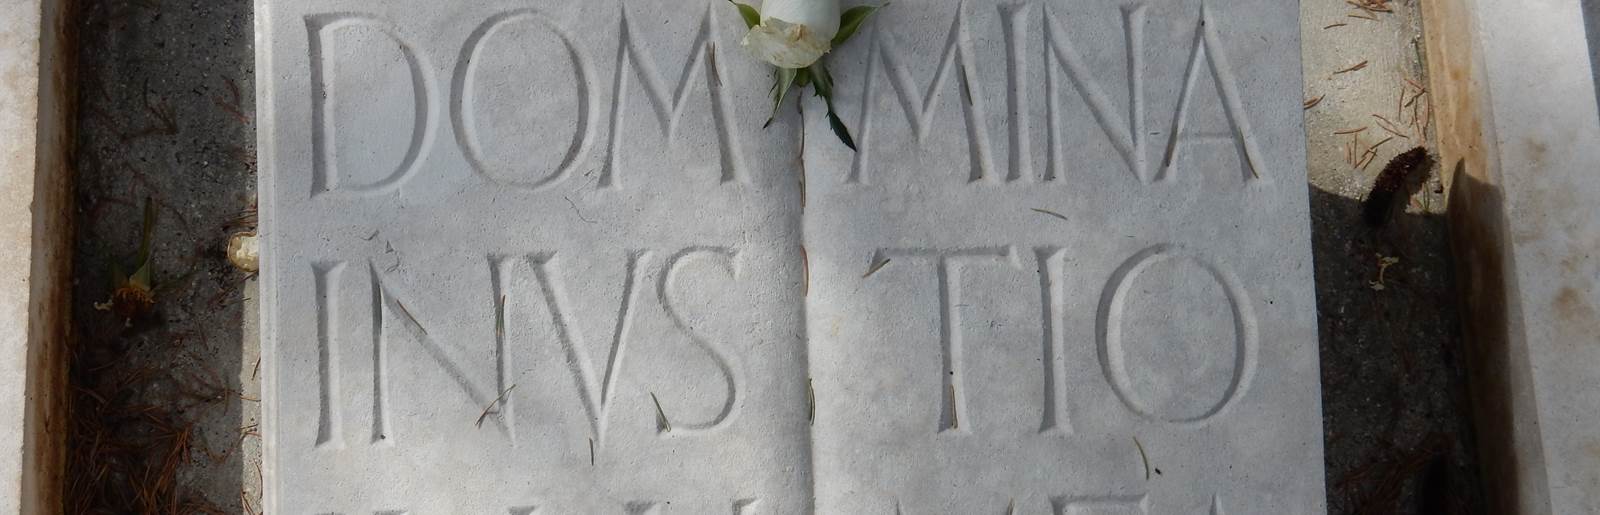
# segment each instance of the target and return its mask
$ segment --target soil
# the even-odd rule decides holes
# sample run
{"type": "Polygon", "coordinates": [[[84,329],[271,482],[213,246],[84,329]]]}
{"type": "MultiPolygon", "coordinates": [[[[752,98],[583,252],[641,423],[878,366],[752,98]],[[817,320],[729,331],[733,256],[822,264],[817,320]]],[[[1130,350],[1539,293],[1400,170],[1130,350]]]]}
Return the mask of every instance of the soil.
{"type": "Polygon", "coordinates": [[[80,4],[79,99],[73,294],[72,413],[65,513],[255,513],[259,504],[259,446],[255,384],[255,338],[247,334],[254,319],[248,276],[230,266],[223,254],[229,234],[252,229],[255,175],[252,3],[244,0],[85,0],[80,4]],[[153,304],[138,303],[137,287],[116,277],[137,271],[146,201],[152,206],[150,269],[153,304]]]}

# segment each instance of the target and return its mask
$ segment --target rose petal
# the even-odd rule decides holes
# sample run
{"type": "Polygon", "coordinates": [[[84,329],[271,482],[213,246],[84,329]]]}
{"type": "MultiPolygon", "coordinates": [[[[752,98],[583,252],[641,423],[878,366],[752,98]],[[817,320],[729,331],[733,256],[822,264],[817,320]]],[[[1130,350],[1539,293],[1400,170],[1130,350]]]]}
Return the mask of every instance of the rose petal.
{"type": "Polygon", "coordinates": [[[742,40],[741,45],[754,56],[776,66],[793,69],[804,68],[814,63],[831,49],[831,38],[823,37],[803,24],[794,24],[775,18],[767,18],[763,23],[752,28],[742,40]]]}

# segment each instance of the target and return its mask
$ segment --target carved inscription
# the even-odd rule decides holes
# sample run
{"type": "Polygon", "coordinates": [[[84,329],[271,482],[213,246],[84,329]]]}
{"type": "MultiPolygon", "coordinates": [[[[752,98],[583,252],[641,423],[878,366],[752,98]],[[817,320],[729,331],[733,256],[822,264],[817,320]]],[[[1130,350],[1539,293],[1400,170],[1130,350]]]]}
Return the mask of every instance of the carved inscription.
{"type": "Polygon", "coordinates": [[[1078,49],[1054,14],[1046,10],[1044,33],[1047,50],[1047,64],[1053,64],[1045,74],[1048,114],[1049,167],[1044,180],[1056,180],[1066,175],[1067,156],[1060,132],[1064,120],[1060,114],[1061,84],[1060,76],[1064,75],[1093,114],[1093,118],[1136,177],[1144,179],[1146,132],[1144,128],[1143,51],[1144,6],[1124,8],[1124,28],[1127,48],[1126,61],[1130,99],[1124,115],[1118,112],[1100,81],[1091,71],[1078,49]]]}
{"type": "MultiPolygon", "coordinates": [[[[1050,515],[1142,515],[1149,513],[1149,494],[1132,494],[1130,495],[1058,495],[1048,497],[1050,515]]],[[[999,513],[1013,515],[1044,512],[1029,510],[1027,506],[1013,498],[999,513]]],[[[907,515],[908,511],[903,508],[898,500],[894,503],[893,511],[894,515],[907,515]]]]}
{"type": "Polygon", "coordinates": [[[319,415],[316,445],[325,448],[338,449],[343,447],[340,417],[336,411],[340,396],[338,375],[340,357],[331,335],[331,320],[338,318],[341,310],[336,297],[332,296],[331,285],[338,283],[344,263],[313,263],[313,269],[318,317],[317,323],[318,374],[319,388],[319,415]]]}
{"type": "Polygon", "coordinates": [[[710,97],[721,157],[721,182],[725,183],[745,180],[741,175],[741,150],[730,120],[731,106],[723,89],[723,79],[714,64],[716,48],[714,42],[719,40],[711,9],[716,4],[709,4],[690,48],[691,59],[670,98],[648,53],[637,41],[636,31],[623,4],[620,17],[621,35],[614,78],[609,159],[598,181],[602,187],[614,187],[620,184],[619,167],[623,142],[621,128],[628,124],[625,120],[629,77],[636,73],[668,141],[672,139],[695,83],[693,76],[701,70],[710,97]]]}
{"type": "MultiPolygon", "coordinates": [[[[583,54],[572,36],[534,9],[522,9],[491,16],[468,38],[457,65],[452,85],[451,115],[458,143],[472,169],[485,178],[500,185],[532,189],[537,189],[565,178],[579,163],[580,158],[587,154],[593,138],[592,126],[595,116],[591,90],[593,72],[587,57],[583,54]],[[480,67],[486,45],[511,26],[535,26],[548,31],[560,41],[573,72],[573,94],[576,104],[576,122],[572,137],[560,162],[544,175],[530,180],[514,178],[512,172],[519,172],[524,175],[535,174],[541,170],[499,170],[487,161],[486,152],[479,136],[477,82],[482,71],[480,67]]],[[[543,91],[537,94],[549,95],[556,92],[543,91]]]]}
{"type": "Polygon", "coordinates": [[[977,81],[968,18],[972,15],[964,4],[957,4],[931,83],[925,88],[917,88],[903,55],[891,30],[882,30],[873,38],[861,91],[860,144],[845,182],[866,183],[875,159],[874,135],[893,126],[876,119],[875,97],[892,91],[915,139],[923,141],[940,103],[961,108],[969,153],[968,182],[1058,181],[1068,176],[1069,146],[1061,128],[1081,121],[1065,119],[1062,101],[1076,94],[1133,176],[1143,182],[1172,178],[1178,155],[1186,145],[1220,141],[1209,134],[1196,134],[1188,125],[1188,113],[1194,108],[1196,83],[1202,73],[1212,76],[1229,126],[1224,139],[1237,145],[1246,181],[1263,177],[1265,163],[1253,133],[1233,68],[1205,9],[1196,21],[1191,56],[1182,78],[1178,105],[1174,113],[1159,174],[1153,178],[1148,171],[1149,137],[1162,133],[1147,131],[1145,30],[1149,9],[1140,3],[1122,8],[1123,47],[1128,99],[1119,106],[1105,84],[1105,70],[1091,67],[1080,44],[1062,22],[1056,8],[1031,4],[1003,4],[996,8],[1005,45],[1005,82],[1008,148],[1007,169],[1002,177],[993,171],[985,109],[986,83],[977,81]],[[1031,161],[1034,128],[1028,84],[1040,80],[1029,65],[1030,42],[1042,39],[1046,58],[1044,62],[1047,168],[1038,177],[1031,161]]]}
{"type": "Polygon", "coordinates": [[[1044,434],[1071,434],[1073,430],[1067,399],[1068,391],[1065,364],[1068,352],[1066,339],[1067,329],[1062,322],[1065,312],[1061,277],[1063,273],[1064,249],[1052,247],[1042,247],[1035,250],[1041,296],[1042,324],[1041,367],[1044,379],[1042,416],[1039,431],[1044,434]]]}
{"type": "MultiPolygon", "coordinates": [[[[1239,79],[1207,9],[1200,8],[1184,73],[1160,73],[1181,78],[1177,104],[1170,116],[1157,172],[1148,173],[1149,139],[1163,134],[1147,130],[1146,28],[1149,8],[1141,3],[1121,8],[1123,41],[1077,42],[1056,8],[1042,4],[1002,4],[991,13],[1002,29],[1007,152],[1004,172],[994,170],[986,92],[997,86],[981,80],[970,26],[975,9],[962,2],[949,11],[950,24],[925,87],[908,64],[925,57],[904,51],[907,36],[888,29],[872,29],[860,82],[857,139],[860,146],[844,179],[849,184],[867,184],[878,154],[877,135],[900,125],[880,118],[879,95],[891,95],[916,141],[924,143],[940,110],[959,109],[968,152],[967,181],[973,183],[1060,181],[1070,173],[1069,163],[1077,162],[1062,127],[1084,121],[1066,118],[1063,103],[1078,97],[1132,176],[1143,182],[1173,179],[1186,146],[1225,142],[1237,149],[1245,181],[1265,178],[1268,165],[1253,131],[1239,79]],[[1127,101],[1110,94],[1106,71],[1085,58],[1084,44],[1122,46],[1127,101]],[[1191,126],[1190,114],[1205,98],[1195,98],[1202,75],[1209,75],[1228,125],[1224,132],[1205,132],[1191,126]],[[1046,168],[1038,173],[1032,161],[1035,126],[1045,126],[1046,168]],[[1028,84],[1044,82],[1044,119],[1036,122],[1028,84]],[[1043,69],[1033,69],[1029,56],[1043,52],[1043,69]]],[[[671,89],[647,40],[659,40],[623,6],[617,11],[618,35],[609,100],[596,101],[592,51],[535,7],[494,13],[465,38],[449,86],[449,123],[468,166],[486,180],[504,186],[539,190],[560,182],[585,163],[594,138],[597,105],[610,102],[605,157],[595,184],[609,188],[623,187],[622,157],[628,146],[623,129],[637,126],[629,112],[633,94],[641,90],[667,145],[671,146],[690,101],[703,88],[711,110],[709,123],[716,135],[720,183],[750,183],[740,133],[723,73],[716,65],[724,35],[714,5],[709,5],[688,42],[688,60],[671,89]],[[534,27],[556,37],[572,73],[572,87],[539,94],[569,96],[574,107],[572,131],[559,161],[529,169],[492,164],[480,133],[479,100],[480,63],[498,34],[514,27],[534,27]]],[[[338,190],[359,194],[388,194],[416,172],[436,142],[440,92],[427,52],[415,45],[395,23],[372,15],[342,13],[309,16],[312,91],[313,195],[338,190]],[[339,35],[360,28],[397,43],[414,97],[411,136],[392,171],[363,179],[349,178],[339,165],[341,142],[363,134],[334,122],[338,106],[363,94],[338,78],[339,35]]]]}
{"type": "Polygon", "coordinates": [[[618,309],[608,354],[602,372],[597,376],[594,363],[582,349],[582,336],[570,319],[566,290],[560,281],[560,275],[551,272],[553,255],[540,255],[530,259],[546,307],[550,313],[561,345],[567,355],[569,364],[596,441],[603,441],[608,417],[606,411],[616,383],[618,367],[623,357],[624,345],[628,335],[633,311],[638,299],[638,285],[653,256],[649,251],[637,251],[629,255],[623,280],[621,305],[618,309]]]}
{"type": "Polygon", "coordinates": [[[960,311],[957,306],[961,305],[961,272],[963,265],[983,263],[995,264],[1004,263],[1017,267],[1015,250],[1008,247],[943,250],[922,248],[880,250],[872,259],[873,264],[895,258],[932,258],[937,279],[940,311],[940,353],[942,367],[939,374],[942,379],[940,390],[941,405],[938,432],[965,431],[960,422],[960,414],[966,411],[965,374],[962,368],[965,347],[961,330],[960,311]]]}
{"type": "MultiPolygon", "coordinates": [[[[836,144],[806,93],[797,118],[762,132],[767,103],[751,109],[752,69],[768,70],[738,49],[745,26],[727,2],[428,6],[407,18],[408,0],[323,12],[312,0],[287,0],[266,18],[289,43],[270,46],[279,96],[263,95],[289,121],[268,129],[275,143],[268,241],[278,265],[264,270],[273,316],[315,322],[272,334],[273,424],[275,511],[404,515],[466,498],[472,511],[521,515],[591,511],[638,515],[845,512],[962,511],[1099,515],[1223,510],[1222,495],[1305,479],[1240,478],[1282,461],[1232,452],[1232,436],[1268,418],[1314,419],[1284,406],[1315,396],[1277,367],[1303,368],[1303,299],[1284,300],[1304,256],[1235,240],[1279,230],[1262,219],[1302,220],[1270,194],[1297,193],[1272,176],[1302,164],[1279,138],[1287,123],[1276,97],[1280,49],[1260,50],[1254,24],[1237,21],[1241,8],[1205,0],[1122,3],[965,0],[888,8],[828,61],[837,75],[838,111],[855,134],[855,152],[836,144]],[[1166,483],[1130,480],[1128,437],[1166,483]],[[378,230],[397,243],[432,246],[401,257],[376,251],[378,230]],[[360,466],[361,488],[319,484],[360,466]],[[1230,470],[1196,480],[1195,467],[1222,460],[1230,470]],[[410,496],[415,487],[450,489],[445,497],[410,496]],[[940,491],[951,484],[983,486],[985,494],[940,491]],[[357,242],[334,219],[374,235],[357,242]],[[987,494],[1016,492],[1002,511],[987,494]]],[[[1262,446],[1304,448],[1296,428],[1262,430],[1262,446]]]]}
{"type": "MultiPolygon", "coordinates": [[[[1097,496],[1065,495],[1049,497],[1050,513],[1054,515],[1145,514],[1149,512],[1150,494],[1133,494],[1129,495],[1101,495],[1097,496]]],[[[663,515],[663,509],[669,502],[639,500],[623,502],[620,512],[629,515],[663,515]]],[[[755,515],[761,500],[753,498],[741,498],[731,502],[733,515],[755,515]]],[[[538,515],[544,512],[541,506],[514,506],[506,509],[508,515],[538,515]]],[[[1212,495],[1208,515],[1225,515],[1219,495],[1212,495]]],[[[410,515],[408,510],[381,510],[371,512],[375,515],[410,515]]],[[[1006,513],[1020,513],[1017,503],[1013,500],[1006,513]]],[[[905,511],[897,500],[892,513],[904,515],[905,511]]],[[[343,515],[339,512],[324,512],[319,515],[343,515]]]]}
{"type": "MultiPolygon", "coordinates": [[[[594,138],[595,90],[590,52],[537,8],[524,8],[493,14],[468,35],[456,61],[448,91],[440,92],[427,51],[412,42],[396,23],[375,15],[347,13],[309,15],[305,19],[309,39],[312,122],[312,197],[337,190],[364,196],[391,194],[417,171],[433,149],[440,122],[440,95],[449,94],[449,123],[466,164],[482,178],[497,185],[536,190],[561,182],[585,161],[594,138]],[[554,165],[525,169],[493,165],[488,156],[498,150],[485,146],[480,130],[478,90],[484,53],[498,34],[513,26],[531,26],[546,30],[560,41],[573,73],[570,91],[540,91],[541,95],[570,94],[576,108],[573,132],[562,158],[554,165]],[[340,166],[341,155],[398,147],[365,139],[382,127],[351,127],[337,120],[362,119],[364,111],[353,106],[340,110],[341,103],[352,103],[373,96],[363,81],[379,74],[372,70],[350,70],[346,78],[336,62],[342,57],[340,35],[361,30],[351,39],[369,46],[378,45],[367,32],[374,32],[398,46],[413,95],[410,140],[404,145],[399,164],[391,171],[362,179],[351,178],[340,166]]],[[[620,41],[615,55],[606,161],[596,183],[603,188],[621,186],[621,154],[627,147],[622,129],[633,126],[627,118],[631,91],[642,89],[668,144],[672,142],[697,84],[703,83],[710,100],[713,126],[717,134],[721,183],[747,182],[738,132],[732,120],[732,104],[724,88],[725,79],[716,65],[720,34],[713,4],[709,4],[688,49],[690,58],[675,88],[669,91],[625,4],[618,9],[620,41]]],[[[373,156],[380,163],[388,153],[373,156]]],[[[367,109],[384,113],[390,109],[367,109]]]]}
{"type": "MultiPolygon", "coordinates": [[[[436,87],[426,57],[392,22],[373,16],[358,14],[328,14],[308,16],[305,21],[310,36],[312,128],[312,196],[342,188],[357,193],[389,193],[419,167],[434,139],[437,108],[432,99],[436,87]],[[333,62],[342,55],[335,41],[337,34],[362,30],[367,33],[376,32],[396,45],[406,64],[406,80],[414,96],[411,138],[398,165],[392,171],[363,183],[345,179],[339,165],[340,139],[356,137],[354,133],[339,133],[334,118],[340,100],[348,101],[360,97],[360,92],[354,90],[361,76],[353,76],[343,81],[337,80],[339,71],[333,62]]],[[[367,40],[375,35],[365,34],[367,40]]],[[[374,46],[378,42],[365,42],[374,46]]]]}
{"type": "Polygon", "coordinates": [[[445,352],[423,326],[421,321],[390,288],[386,287],[376,265],[369,265],[372,294],[372,315],[375,321],[372,325],[373,401],[371,443],[393,445],[389,405],[393,401],[389,392],[391,379],[389,362],[393,344],[388,329],[391,322],[407,329],[412,339],[418,343],[449,378],[453,380],[474,405],[485,405],[493,399],[492,395],[477,386],[459,363],[445,352]]]}
{"type": "MultiPolygon", "coordinates": [[[[371,334],[368,344],[372,374],[370,380],[371,401],[369,443],[376,445],[393,445],[395,436],[391,421],[391,378],[390,355],[394,350],[393,329],[404,328],[409,340],[416,342],[472,403],[483,404],[492,398],[484,392],[426,330],[396,291],[386,286],[377,266],[369,264],[371,334]]],[[[344,446],[342,417],[346,407],[339,405],[345,385],[339,373],[345,343],[332,335],[339,333],[334,329],[346,316],[339,300],[345,262],[314,263],[312,270],[316,285],[319,409],[316,443],[321,449],[338,450],[344,446]]]]}
{"type": "Polygon", "coordinates": [[[1088,496],[1066,496],[1052,497],[1050,501],[1053,515],[1093,515],[1115,513],[1126,513],[1142,515],[1148,513],[1148,494],[1138,495],[1088,496]]]}
{"type": "Polygon", "coordinates": [[[1248,119],[1244,114],[1243,103],[1233,68],[1229,66],[1225,51],[1214,28],[1216,23],[1210,23],[1208,12],[1202,3],[1201,18],[1197,25],[1191,60],[1184,76],[1184,83],[1178,106],[1173,121],[1160,179],[1170,178],[1174,173],[1178,154],[1183,146],[1188,129],[1185,122],[1192,106],[1194,90],[1201,70],[1209,72],[1215,82],[1216,91],[1220,92],[1223,109],[1231,129],[1227,135],[1235,145],[1245,168],[1244,177],[1246,181],[1265,177],[1262,159],[1248,119]]]}
{"type": "Polygon", "coordinates": [[[879,90],[892,89],[915,137],[920,141],[924,138],[939,101],[958,104],[962,112],[971,158],[968,182],[975,182],[991,176],[988,135],[984,125],[985,116],[982,96],[973,93],[974,53],[967,31],[961,3],[958,3],[935,74],[927,89],[918,88],[901,60],[907,57],[899,55],[886,33],[880,32],[874,37],[868,54],[869,64],[863,80],[861,114],[858,124],[860,135],[854,163],[846,180],[851,183],[867,183],[864,170],[872,161],[871,140],[875,129],[874,110],[871,102],[879,90]],[[887,78],[890,88],[883,88],[879,81],[887,78]],[[945,94],[951,88],[956,88],[953,94],[945,94]]]}
{"type": "MultiPolygon", "coordinates": [[[[1131,411],[1149,418],[1182,425],[1201,423],[1220,414],[1248,387],[1255,365],[1257,323],[1244,288],[1233,273],[1183,247],[1163,244],[1141,251],[1117,269],[1104,289],[1097,315],[1098,353],[1106,383],[1131,411]],[[1153,264],[1175,260],[1195,262],[1200,273],[1222,287],[1232,318],[1231,366],[1225,389],[1214,403],[1178,412],[1161,409],[1134,392],[1135,373],[1159,375],[1159,371],[1133,371],[1128,365],[1124,326],[1140,323],[1142,318],[1164,319],[1163,313],[1129,313],[1126,304],[1130,289],[1140,275],[1153,264]]],[[[937,432],[970,432],[974,424],[960,418],[967,410],[967,386],[963,369],[966,346],[959,306],[963,306],[960,273],[963,267],[982,263],[1009,264],[1012,269],[1019,268],[1015,246],[947,249],[917,248],[880,250],[872,255],[870,264],[910,258],[932,258],[938,283],[940,354],[941,358],[940,415],[937,432]]],[[[1047,246],[1034,248],[1038,277],[1043,341],[1039,361],[1043,387],[1039,433],[1065,436],[1072,433],[1065,364],[1076,349],[1069,346],[1069,328],[1063,325],[1065,315],[1063,283],[1065,249],[1047,246]]],[[[1185,302],[1204,302],[1195,298],[1185,302]]]]}
{"type": "MultiPolygon", "coordinates": [[[[1232,273],[1176,245],[1158,245],[1134,255],[1116,271],[1103,292],[1097,317],[1098,353],[1107,382],[1130,410],[1147,417],[1179,424],[1199,423],[1219,414],[1247,387],[1254,368],[1257,324],[1244,289],[1232,273]],[[1224,289],[1236,337],[1231,377],[1219,401],[1189,414],[1164,412],[1133,392],[1133,373],[1127,366],[1123,327],[1132,321],[1125,305],[1129,289],[1152,264],[1188,259],[1224,289]]],[[[603,442],[608,415],[641,294],[652,289],[668,319],[714,362],[725,386],[720,409],[707,421],[678,421],[679,432],[705,431],[726,422],[737,404],[740,379],[738,358],[696,333],[677,310],[672,293],[682,266],[695,259],[713,260],[731,279],[738,279],[737,252],[729,248],[694,246],[673,253],[660,264],[655,251],[639,250],[628,253],[622,274],[621,293],[603,362],[588,356],[585,336],[578,330],[555,254],[488,257],[493,316],[485,318],[495,323],[496,389],[507,391],[514,355],[506,338],[505,298],[516,294],[505,283],[523,264],[531,273],[567,361],[596,442],[603,442]]],[[[962,268],[982,264],[1020,267],[1015,246],[949,249],[919,248],[882,249],[869,258],[871,263],[931,259],[939,296],[940,417],[936,431],[971,431],[960,420],[968,405],[963,367],[966,344],[961,329],[962,268]]],[[[434,340],[400,296],[385,283],[377,266],[368,266],[372,291],[372,443],[386,443],[394,435],[389,415],[388,356],[392,351],[389,327],[404,327],[471,401],[484,405],[493,400],[434,340]]],[[[1072,433],[1064,366],[1069,352],[1060,285],[1065,250],[1058,247],[1033,248],[1037,265],[1043,339],[1040,358],[1044,389],[1039,432],[1066,434],[1072,433]]],[[[335,291],[344,263],[315,263],[312,268],[317,288],[320,416],[316,426],[318,447],[341,448],[337,343],[331,337],[331,324],[341,315],[335,291]]],[[[515,398],[498,400],[495,420],[514,438],[515,398]]]]}
{"type": "Polygon", "coordinates": [[[690,337],[691,342],[710,357],[720,373],[725,387],[721,407],[713,417],[704,421],[679,421],[678,431],[692,434],[717,427],[729,419],[738,400],[739,385],[741,381],[736,356],[725,352],[702,336],[696,333],[677,307],[672,295],[684,265],[697,258],[714,259],[730,279],[737,279],[739,273],[734,261],[738,253],[730,248],[718,247],[689,247],[668,258],[664,271],[660,276],[657,291],[662,307],[677,329],[690,337]]]}
{"type": "MultiPolygon", "coordinates": [[[[395,430],[391,417],[390,356],[394,351],[393,328],[404,328],[410,340],[417,341],[445,375],[453,380],[473,405],[492,405],[492,419],[515,441],[516,397],[511,390],[516,342],[508,341],[506,299],[532,293],[546,308],[559,345],[565,355],[595,442],[604,442],[611,405],[641,296],[651,291],[667,318],[714,364],[725,387],[716,414],[705,420],[677,420],[673,428],[680,436],[713,429],[731,419],[737,404],[741,379],[740,359],[697,332],[679,312],[676,288],[683,267],[699,259],[717,264],[730,280],[738,280],[737,251],[725,247],[692,246],[673,253],[659,266],[658,251],[638,250],[628,254],[622,276],[621,294],[604,361],[596,361],[584,350],[588,345],[576,322],[571,300],[554,253],[488,256],[487,263],[491,293],[484,320],[495,324],[493,348],[497,360],[494,373],[496,392],[505,392],[500,399],[477,383],[462,365],[448,354],[422,324],[428,314],[413,310],[399,293],[386,284],[377,266],[370,266],[371,301],[371,443],[394,444],[395,430]],[[539,292],[514,291],[510,278],[523,273],[531,274],[539,292]]],[[[316,442],[320,448],[342,449],[339,363],[341,359],[333,327],[345,317],[337,299],[344,263],[315,263],[312,268],[317,287],[319,398],[321,403],[316,442]]]]}
{"type": "MultiPolygon", "coordinates": [[[[662,515],[664,506],[670,503],[655,501],[627,501],[622,504],[620,512],[627,515],[662,515]]],[[[732,515],[755,515],[759,500],[752,498],[744,498],[732,501],[732,515]]],[[[539,515],[544,513],[541,506],[514,506],[505,509],[509,515],[539,515]]],[[[409,515],[410,511],[402,510],[382,510],[371,512],[375,515],[409,515]]],[[[319,515],[344,515],[339,512],[327,512],[319,515]]]]}
{"type": "Polygon", "coordinates": [[[1119,268],[1102,295],[1098,317],[1099,356],[1106,376],[1117,395],[1129,409],[1147,417],[1173,423],[1188,424],[1202,422],[1219,414],[1247,387],[1255,366],[1257,323],[1244,289],[1232,273],[1182,247],[1170,245],[1157,245],[1140,252],[1119,268]],[[1139,317],[1129,315],[1126,303],[1133,285],[1152,265],[1171,260],[1185,260],[1194,262],[1222,288],[1232,315],[1232,325],[1234,336],[1231,376],[1219,400],[1211,405],[1181,412],[1159,409],[1149,401],[1134,393],[1133,371],[1128,367],[1128,353],[1123,335],[1125,326],[1139,317]]]}

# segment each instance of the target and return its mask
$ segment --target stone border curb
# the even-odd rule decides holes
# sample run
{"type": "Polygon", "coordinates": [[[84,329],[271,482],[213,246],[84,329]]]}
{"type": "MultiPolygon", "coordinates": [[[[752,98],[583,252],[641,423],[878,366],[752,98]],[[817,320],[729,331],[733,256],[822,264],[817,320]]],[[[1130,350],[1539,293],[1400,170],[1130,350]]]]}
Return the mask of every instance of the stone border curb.
{"type": "Polygon", "coordinates": [[[76,96],[71,79],[74,63],[68,0],[0,0],[0,73],[0,286],[0,391],[8,393],[0,398],[0,514],[60,512],[66,429],[66,364],[69,308],[68,295],[71,248],[72,107],[76,96]]]}
{"type": "Polygon", "coordinates": [[[1457,281],[1465,312],[1471,394],[1489,513],[1600,513],[1600,391],[1600,286],[1600,176],[1600,117],[1579,0],[1450,0],[1424,3],[1430,80],[1438,117],[1440,157],[1450,200],[1449,213],[1457,281]]]}

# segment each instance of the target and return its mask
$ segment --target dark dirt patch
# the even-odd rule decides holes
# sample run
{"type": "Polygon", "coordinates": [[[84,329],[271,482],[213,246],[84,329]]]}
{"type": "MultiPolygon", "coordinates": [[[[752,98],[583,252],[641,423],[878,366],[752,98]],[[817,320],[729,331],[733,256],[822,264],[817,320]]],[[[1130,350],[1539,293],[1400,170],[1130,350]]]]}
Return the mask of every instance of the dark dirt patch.
{"type": "Polygon", "coordinates": [[[73,420],[69,437],[65,513],[253,513],[258,505],[255,412],[250,376],[243,332],[246,275],[229,267],[222,253],[229,233],[253,225],[254,151],[251,1],[84,0],[80,8],[79,103],[72,319],[74,333],[70,374],[73,420]],[[152,237],[153,311],[130,320],[95,306],[111,299],[117,270],[133,274],[147,198],[157,208],[152,237]]]}

